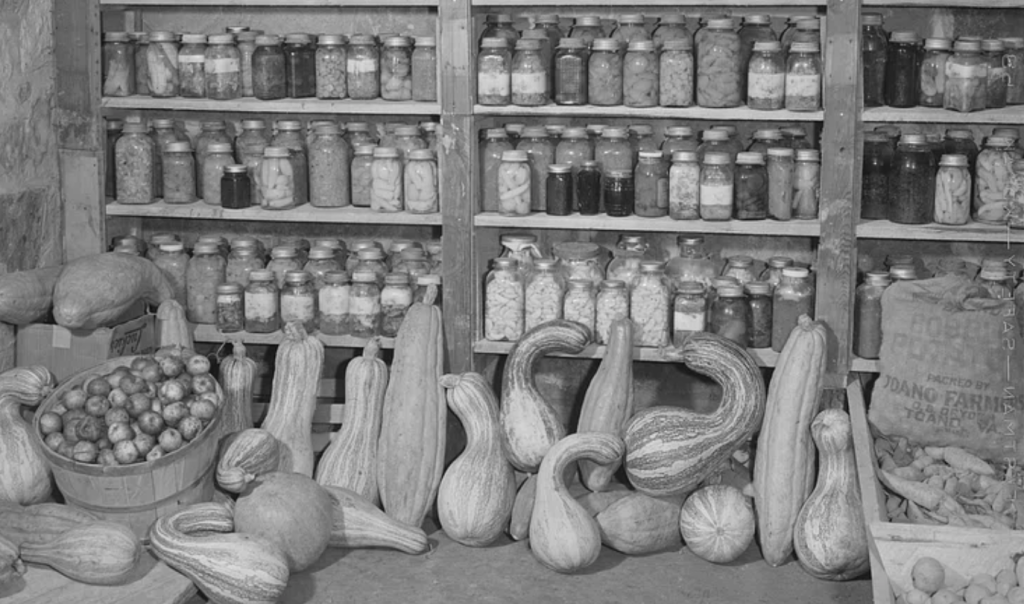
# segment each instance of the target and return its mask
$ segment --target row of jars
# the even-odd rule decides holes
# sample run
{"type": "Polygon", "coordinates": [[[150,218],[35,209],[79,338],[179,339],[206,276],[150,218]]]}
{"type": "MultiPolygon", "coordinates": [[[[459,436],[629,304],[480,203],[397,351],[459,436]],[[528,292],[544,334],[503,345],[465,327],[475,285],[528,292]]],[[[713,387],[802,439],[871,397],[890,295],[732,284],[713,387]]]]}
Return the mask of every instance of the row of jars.
{"type": "Polygon", "coordinates": [[[477,60],[477,102],[484,105],[506,105],[533,106],[549,104],[643,107],[692,107],[724,108],[745,105],[760,110],[816,111],[821,108],[822,67],[818,18],[810,17],[796,23],[791,38],[780,41],[771,27],[771,19],[765,15],[747,16],[738,32],[733,18],[710,18],[692,39],[682,23],[679,35],[655,40],[643,29],[643,15],[625,15],[619,19],[620,31],[624,26],[623,18],[640,19],[634,33],[591,39],[575,27],[567,37],[550,36],[547,28],[528,29],[512,44],[506,36],[483,37],[477,60]]]}
{"type": "Polygon", "coordinates": [[[560,217],[575,212],[591,215],[666,217],[680,220],[756,220],[770,217],[780,220],[817,218],[820,194],[820,153],[810,146],[802,129],[787,141],[782,130],[758,130],[747,150],[737,137],[736,128],[719,126],[703,131],[699,145],[690,126],[666,127],[662,144],[656,143],[652,126],[638,125],[627,128],[605,127],[598,129],[571,127],[560,130],[556,140],[547,126],[525,126],[514,148],[505,128],[486,129],[481,147],[482,210],[511,216],[540,211],[560,217]]]}
{"type": "Polygon", "coordinates": [[[937,37],[921,39],[915,31],[895,31],[887,36],[881,14],[867,13],[862,15],[862,52],[864,105],[868,107],[885,105],[904,108],[919,106],[938,107],[960,112],[967,112],[1010,105],[1024,104],[1024,37],[992,39],[970,36],[961,36],[955,39],[937,37]]]}
{"type": "Polygon", "coordinates": [[[309,124],[313,137],[309,139],[300,120],[281,120],[275,123],[276,134],[271,137],[263,120],[243,120],[240,133],[234,141],[227,134],[225,121],[202,121],[202,131],[194,145],[176,129],[173,119],[152,120],[152,131],[143,122],[124,123],[117,137],[117,122],[108,123],[108,146],[113,138],[114,200],[127,204],[149,204],[161,198],[168,204],[188,204],[201,199],[206,203],[236,210],[256,206],[271,210],[285,210],[308,202],[314,207],[337,208],[351,205],[386,212],[435,213],[439,211],[439,188],[437,162],[430,144],[436,145],[436,123],[425,135],[419,125],[396,125],[390,137],[391,146],[379,146],[367,123],[348,124],[343,133],[342,126],[326,120],[309,124]]]}
{"type": "Polygon", "coordinates": [[[1024,228],[1024,154],[1018,146],[1017,131],[1013,128],[997,128],[984,142],[980,151],[969,129],[949,129],[945,135],[900,134],[894,129],[865,132],[861,216],[867,219],[886,219],[903,224],[926,224],[963,225],[973,221],[990,224],[1008,224],[1012,228],[1024,228]]]}
{"type": "Polygon", "coordinates": [[[345,35],[293,33],[283,37],[241,27],[229,27],[226,32],[211,35],[157,31],[145,33],[109,32],[104,34],[103,57],[103,96],[122,97],[137,94],[163,98],[176,97],[229,100],[245,97],[267,100],[302,98],[407,101],[437,101],[437,58],[435,38],[394,35],[345,35]]]}

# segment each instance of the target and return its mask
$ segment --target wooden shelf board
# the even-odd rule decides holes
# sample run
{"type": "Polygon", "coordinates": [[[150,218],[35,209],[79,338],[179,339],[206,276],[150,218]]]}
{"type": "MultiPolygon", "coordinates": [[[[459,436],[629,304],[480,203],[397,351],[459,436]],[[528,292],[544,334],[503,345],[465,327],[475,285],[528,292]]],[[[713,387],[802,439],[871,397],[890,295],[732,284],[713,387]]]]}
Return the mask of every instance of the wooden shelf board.
{"type": "Polygon", "coordinates": [[[918,107],[905,109],[886,107],[867,108],[863,111],[862,118],[863,122],[868,123],[894,122],[901,123],[938,123],[961,124],[1011,124],[1024,123],[1024,106],[1013,106],[1000,109],[990,109],[968,113],[962,113],[938,108],[918,107]]]}
{"type": "MultiPolygon", "coordinates": [[[[495,342],[487,340],[477,340],[474,345],[474,352],[484,354],[508,354],[515,345],[510,342],[495,342]]],[[[591,344],[579,354],[552,353],[548,355],[566,358],[591,359],[603,359],[605,352],[606,346],[591,344]]],[[[760,367],[774,367],[780,354],[771,349],[747,349],[760,367]]],[[[657,362],[672,362],[663,358],[659,349],[646,347],[635,347],[632,359],[636,361],[657,362]]],[[[877,361],[854,358],[853,371],[872,373],[878,373],[877,361]]]]}
{"type": "Polygon", "coordinates": [[[268,101],[251,98],[244,98],[224,101],[196,98],[158,98],[147,96],[134,95],[127,97],[102,97],[101,107],[106,110],[191,111],[218,112],[325,114],[342,114],[411,115],[424,116],[440,114],[440,103],[372,100],[368,101],[347,100],[287,99],[268,101]]]}
{"type": "Polygon", "coordinates": [[[307,205],[283,211],[265,210],[257,207],[240,210],[227,210],[219,206],[208,205],[200,201],[189,204],[169,204],[160,201],[147,205],[129,205],[109,202],[106,207],[106,216],[120,216],[150,218],[166,218],[299,223],[364,224],[438,226],[442,224],[441,213],[427,214],[411,214],[406,212],[384,213],[361,207],[327,208],[317,208],[307,205]]]}
{"type": "MultiPolygon", "coordinates": [[[[760,7],[780,7],[825,6],[826,2],[821,0],[718,0],[712,3],[707,0],[640,0],[636,2],[615,2],[588,0],[524,0],[519,6],[553,7],[588,6],[600,7],[617,6],[634,8],[643,7],[711,6],[760,7]]],[[[491,6],[509,7],[508,0],[472,0],[472,5],[476,7],[491,6]]]]}
{"type": "Polygon", "coordinates": [[[760,111],[743,107],[723,109],[711,109],[699,107],[675,108],[658,107],[646,108],[637,108],[618,106],[607,107],[588,105],[576,106],[548,105],[535,107],[507,106],[487,106],[478,104],[474,106],[474,114],[478,116],[523,117],[617,117],[659,119],[762,121],[807,122],[823,122],[824,115],[822,111],[811,112],[777,111],[760,111]]]}
{"type": "Polygon", "coordinates": [[[533,229],[599,230],[684,233],[706,233],[744,235],[762,235],[816,237],[820,234],[819,221],[777,221],[773,220],[743,221],[736,220],[724,221],[680,221],[665,217],[659,218],[631,217],[609,217],[604,215],[584,216],[578,214],[562,217],[536,213],[525,216],[503,216],[496,213],[489,212],[476,215],[473,223],[478,227],[497,227],[533,229]]]}
{"type": "MultiPolygon", "coordinates": [[[[266,334],[254,334],[246,332],[222,333],[211,325],[196,325],[193,336],[195,342],[217,343],[239,341],[245,344],[268,345],[278,345],[285,339],[282,331],[266,334]]],[[[364,348],[368,339],[349,336],[333,336],[316,333],[317,337],[321,340],[326,347],[341,348],[364,348]]],[[[381,349],[394,349],[394,338],[381,338],[381,349]]]]}
{"type": "Polygon", "coordinates": [[[102,6],[123,6],[127,7],[140,6],[181,6],[227,8],[272,7],[290,8],[297,7],[359,7],[366,6],[389,7],[437,6],[437,0],[393,0],[389,1],[381,0],[98,0],[102,6]]]}
{"type": "Polygon", "coordinates": [[[1021,0],[863,0],[863,6],[904,7],[935,8],[990,8],[994,9],[1017,8],[1022,8],[1021,0]]]}
{"type": "Polygon", "coordinates": [[[1009,242],[1024,243],[1024,231],[1011,230],[1004,226],[975,223],[959,226],[953,226],[933,224],[925,225],[903,225],[884,220],[875,220],[860,222],[855,229],[858,239],[934,240],[987,242],[1000,243],[1009,242]]]}

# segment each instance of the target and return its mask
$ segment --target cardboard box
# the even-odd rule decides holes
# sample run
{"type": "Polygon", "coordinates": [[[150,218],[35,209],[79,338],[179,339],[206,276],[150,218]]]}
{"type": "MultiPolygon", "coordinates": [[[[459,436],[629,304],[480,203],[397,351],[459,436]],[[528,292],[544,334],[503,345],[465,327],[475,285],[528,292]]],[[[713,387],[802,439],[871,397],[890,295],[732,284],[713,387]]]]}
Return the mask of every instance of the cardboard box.
{"type": "Polygon", "coordinates": [[[35,324],[18,328],[17,333],[16,361],[19,366],[40,365],[47,367],[60,381],[112,358],[123,356],[152,353],[156,349],[155,315],[145,315],[113,326],[94,330],[71,330],[57,325],[35,324]]]}

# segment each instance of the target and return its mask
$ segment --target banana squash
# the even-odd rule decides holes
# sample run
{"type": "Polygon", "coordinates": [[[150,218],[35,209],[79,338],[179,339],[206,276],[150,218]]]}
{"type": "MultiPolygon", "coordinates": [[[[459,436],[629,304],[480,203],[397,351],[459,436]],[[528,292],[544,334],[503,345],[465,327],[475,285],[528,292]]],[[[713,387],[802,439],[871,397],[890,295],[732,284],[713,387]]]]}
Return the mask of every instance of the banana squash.
{"type": "Polygon", "coordinates": [[[744,444],[761,424],[765,402],[765,387],[759,368],[746,350],[727,338],[712,333],[700,332],[692,335],[677,349],[664,351],[670,358],[680,360],[693,370],[709,377],[721,386],[722,397],[717,409],[709,415],[678,407],[656,406],[637,413],[626,426],[624,439],[626,445],[625,468],[630,482],[638,490],[655,497],[678,496],[690,492],[709,476],[719,470],[737,448],[744,444]]]}
{"type": "Polygon", "coordinates": [[[48,370],[40,366],[16,368],[0,374],[0,500],[25,505],[42,502],[51,495],[51,471],[42,453],[39,440],[31,433],[32,429],[20,414],[21,406],[35,407],[50,394],[53,386],[53,377],[48,370]]]}
{"type": "Polygon", "coordinates": [[[156,306],[174,297],[173,287],[158,267],[147,259],[127,254],[113,252],[92,255],[73,260],[64,265],[55,285],[53,295],[53,314],[57,324],[70,329],[93,329],[117,322],[139,299],[156,306]]]}
{"type": "MultiPolygon", "coordinates": [[[[634,413],[633,348],[633,322],[627,318],[612,322],[610,329],[610,339],[603,359],[585,394],[578,423],[577,432],[603,432],[621,437],[623,429],[634,413]]],[[[601,491],[607,488],[620,464],[615,462],[604,467],[587,460],[580,460],[579,467],[582,482],[590,491],[601,491]]]]}
{"type": "Polygon", "coordinates": [[[284,472],[296,472],[308,477],[313,476],[314,458],[312,440],[312,421],[315,410],[324,360],[324,346],[317,337],[307,334],[301,323],[289,323],[284,327],[285,339],[279,347],[276,355],[271,397],[266,418],[261,427],[277,439],[280,444],[280,456],[278,470],[284,472]]]}
{"type": "Polygon", "coordinates": [[[62,269],[60,266],[0,274],[0,322],[21,326],[41,321],[47,318],[52,308],[54,287],[62,269]]]}
{"type": "Polygon", "coordinates": [[[386,364],[379,357],[380,339],[374,338],[367,343],[362,356],[351,360],[345,372],[345,400],[344,415],[341,428],[324,453],[317,467],[315,480],[323,486],[335,486],[352,490],[374,505],[379,503],[379,493],[377,483],[377,449],[381,426],[384,401],[388,380],[388,370],[386,364]]]}
{"type": "Polygon", "coordinates": [[[806,572],[819,579],[838,581],[853,579],[869,570],[869,547],[852,443],[852,430],[849,416],[840,409],[826,409],[819,414],[812,424],[811,431],[820,456],[817,485],[803,506],[797,518],[794,535],[794,548],[799,564],[806,572]]]}
{"type": "Polygon", "coordinates": [[[393,519],[355,492],[341,487],[323,486],[333,499],[333,523],[328,547],[352,549],[380,547],[398,550],[410,554],[420,554],[430,550],[426,533],[421,528],[410,526],[393,519]]]}
{"type": "Polygon", "coordinates": [[[815,452],[809,428],[816,414],[826,361],[826,332],[824,326],[803,315],[792,331],[781,353],[770,382],[764,420],[758,438],[753,477],[754,497],[759,541],[764,559],[771,566],[782,565],[793,551],[793,534],[797,517],[814,485],[815,452]]]}
{"type": "Polygon", "coordinates": [[[126,526],[115,522],[97,521],[92,523],[73,527],[46,541],[22,543],[20,550],[22,559],[26,562],[46,565],[78,582],[94,585],[118,585],[127,581],[141,556],[142,546],[137,536],[126,526]]]}
{"type": "MultiPolygon", "coordinates": [[[[239,341],[234,341],[232,353],[220,363],[220,383],[224,392],[224,400],[221,418],[221,429],[224,434],[231,434],[250,429],[254,427],[252,412],[253,390],[256,377],[257,366],[255,361],[247,357],[245,345],[239,341]]],[[[171,301],[167,304],[177,302],[171,301]]]]}
{"type": "Polygon", "coordinates": [[[423,302],[417,302],[409,309],[397,335],[391,378],[386,391],[378,449],[377,482],[384,510],[395,519],[409,525],[419,527],[434,503],[443,474],[447,424],[447,408],[441,382],[444,356],[441,311],[433,304],[437,291],[435,285],[428,288],[423,302]]]}
{"type": "Polygon", "coordinates": [[[488,545],[498,538],[509,521],[516,493],[515,475],[504,454],[498,417],[498,400],[491,387],[479,373],[465,373],[461,375],[445,375],[440,382],[447,391],[449,407],[462,423],[467,436],[467,444],[460,456],[452,462],[442,479],[437,498],[437,507],[441,527],[450,538],[463,545],[478,547],[488,545]]]}
{"type": "Polygon", "coordinates": [[[533,473],[537,471],[548,450],[567,433],[549,402],[545,401],[534,382],[534,375],[539,359],[551,352],[580,353],[590,340],[590,331],[581,324],[564,320],[554,320],[535,327],[525,334],[513,348],[506,361],[502,390],[500,419],[508,457],[513,466],[520,471],[533,473]]]}
{"type": "Polygon", "coordinates": [[[280,446],[278,440],[268,432],[262,429],[250,428],[228,437],[216,469],[216,481],[223,490],[232,493],[242,493],[251,482],[261,475],[277,471],[280,453],[280,446]]]}
{"type": "Polygon", "coordinates": [[[0,501],[0,535],[6,538],[18,547],[26,543],[45,543],[54,539],[61,534],[73,528],[97,522],[99,518],[88,512],[62,504],[50,503],[42,503],[26,506],[0,501]]]}
{"type": "Polygon", "coordinates": [[[602,433],[570,434],[556,443],[545,456],[537,475],[536,498],[533,507],[529,531],[531,553],[545,566],[560,573],[573,573],[589,566],[597,560],[601,549],[601,537],[599,524],[569,493],[565,482],[566,468],[583,457],[605,465],[622,458],[624,448],[622,440],[616,436],[602,433]]]}

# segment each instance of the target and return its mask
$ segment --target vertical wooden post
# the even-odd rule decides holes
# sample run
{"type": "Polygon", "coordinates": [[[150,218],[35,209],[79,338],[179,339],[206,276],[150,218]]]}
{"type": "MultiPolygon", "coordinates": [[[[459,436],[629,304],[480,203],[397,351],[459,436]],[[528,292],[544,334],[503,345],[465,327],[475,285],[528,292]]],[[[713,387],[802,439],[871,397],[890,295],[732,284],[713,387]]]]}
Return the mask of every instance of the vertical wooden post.
{"type": "Polygon", "coordinates": [[[58,138],[62,196],[65,222],[64,253],[66,260],[102,251],[105,239],[105,209],[104,186],[105,161],[104,144],[105,133],[100,112],[101,88],[101,35],[99,0],[55,0],[53,24],[55,39],[56,78],[54,119],[58,138]]]}
{"type": "Polygon", "coordinates": [[[825,114],[822,159],[821,205],[820,210],[821,230],[816,267],[817,271],[816,317],[824,321],[830,329],[829,361],[828,365],[829,385],[843,389],[851,365],[853,302],[856,280],[857,252],[855,230],[859,210],[863,138],[861,130],[862,94],[861,69],[861,6],[859,0],[828,0],[828,25],[824,55],[827,86],[823,87],[825,114]]]}
{"type": "Polygon", "coordinates": [[[469,0],[440,0],[438,20],[441,25],[440,56],[441,66],[441,131],[439,139],[443,225],[443,243],[444,269],[443,273],[445,333],[451,372],[470,371],[473,366],[473,318],[477,313],[476,289],[473,285],[476,273],[473,219],[475,206],[476,135],[473,131],[470,40],[472,35],[472,18],[469,0]]]}

